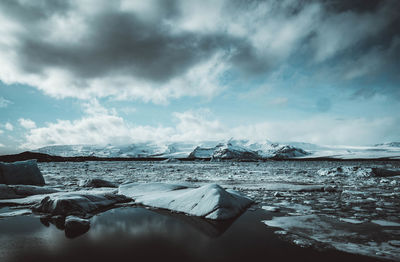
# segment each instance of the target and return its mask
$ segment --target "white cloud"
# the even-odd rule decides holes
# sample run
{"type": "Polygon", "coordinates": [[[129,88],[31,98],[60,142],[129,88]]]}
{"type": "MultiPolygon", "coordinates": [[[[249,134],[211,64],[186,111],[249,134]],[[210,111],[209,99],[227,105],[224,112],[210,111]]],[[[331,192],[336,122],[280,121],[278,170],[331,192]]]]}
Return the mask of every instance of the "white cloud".
{"type": "Polygon", "coordinates": [[[114,109],[105,109],[95,100],[85,105],[87,115],[80,119],[72,121],[68,120],[58,120],[53,123],[48,123],[44,126],[30,129],[25,137],[25,142],[20,146],[25,149],[33,149],[48,145],[65,144],[112,144],[116,145],[147,141],[160,142],[195,142],[215,140],[225,140],[232,137],[238,139],[247,139],[257,141],[263,141],[267,139],[273,141],[297,141],[324,144],[339,145],[337,144],[357,145],[372,144],[384,141],[395,141],[399,139],[396,127],[400,125],[400,119],[391,117],[370,119],[360,118],[340,120],[321,116],[293,121],[266,121],[254,124],[229,126],[219,120],[207,109],[174,113],[171,118],[172,126],[148,126],[138,125],[125,121],[122,117],[117,115],[114,109]]]}
{"type": "Polygon", "coordinates": [[[21,146],[22,148],[33,149],[48,145],[65,144],[127,144],[142,141],[198,141],[210,139],[223,139],[225,134],[226,129],[216,120],[208,120],[207,117],[211,117],[211,113],[206,110],[191,111],[173,114],[173,121],[177,122],[176,127],[162,126],[144,126],[126,122],[123,118],[117,115],[114,109],[107,110],[99,104],[95,99],[90,103],[83,105],[86,109],[86,116],[80,119],[72,121],[68,120],[58,120],[54,123],[48,123],[43,127],[34,128],[29,130],[25,137],[25,141],[21,146]]]}
{"type": "Polygon", "coordinates": [[[342,119],[341,120],[325,117],[313,117],[306,119],[301,119],[294,121],[277,121],[265,122],[251,125],[234,127],[230,134],[234,137],[241,137],[249,139],[261,140],[268,139],[272,141],[296,141],[330,145],[361,145],[379,143],[383,141],[396,141],[400,138],[395,129],[400,123],[400,119],[392,117],[367,119],[368,118],[342,119]]]}
{"type": "Polygon", "coordinates": [[[8,100],[3,97],[0,96],[0,108],[5,108],[9,106],[11,103],[12,105],[12,102],[8,100]]]}
{"type": "Polygon", "coordinates": [[[10,130],[8,131],[13,131],[13,125],[11,123],[7,122],[5,125],[5,129],[10,130]]]}
{"type": "Polygon", "coordinates": [[[19,118],[21,119],[18,119],[19,124],[26,129],[31,129],[36,128],[36,123],[33,121],[29,119],[19,118]]]}

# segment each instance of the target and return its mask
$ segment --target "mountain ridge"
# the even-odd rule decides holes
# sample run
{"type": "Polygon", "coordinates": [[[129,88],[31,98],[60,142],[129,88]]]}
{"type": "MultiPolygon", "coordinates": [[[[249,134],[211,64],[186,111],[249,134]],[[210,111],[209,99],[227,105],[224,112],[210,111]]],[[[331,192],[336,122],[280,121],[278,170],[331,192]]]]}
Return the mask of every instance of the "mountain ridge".
{"type": "Polygon", "coordinates": [[[231,139],[224,141],[184,142],[183,143],[175,142],[141,142],[132,144],[124,145],[59,145],[43,147],[32,151],[33,152],[47,154],[52,156],[71,157],[125,158],[175,158],[182,159],[186,158],[191,159],[239,159],[246,160],[269,159],[281,159],[324,158],[350,159],[363,158],[369,159],[380,158],[400,158],[400,142],[394,142],[378,144],[371,146],[326,146],[300,142],[278,143],[271,142],[267,140],[263,142],[256,142],[248,140],[240,140],[231,139]]]}

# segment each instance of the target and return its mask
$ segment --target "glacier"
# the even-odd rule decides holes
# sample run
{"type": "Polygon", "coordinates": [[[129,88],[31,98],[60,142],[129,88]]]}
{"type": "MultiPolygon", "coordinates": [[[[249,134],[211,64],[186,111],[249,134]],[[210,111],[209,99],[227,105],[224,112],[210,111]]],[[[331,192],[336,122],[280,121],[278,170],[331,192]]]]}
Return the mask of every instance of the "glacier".
{"type": "Polygon", "coordinates": [[[249,160],[272,159],[316,159],[320,158],[341,159],[370,159],[381,158],[400,159],[400,142],[395,142],[385,143],[368,146],[340,146],[318,145],[309,143],[297,142],[272,142],[268,140],[262,141],[243,140],[233,138],[228,140],[195,142],[163,142],[161,141],[143,142],[126,145],[62,145],[46,146],[32,151],[35,152],[64,157],[88,156],[111,158],[154,158],[173,159],[177,158],[184,159],[228,159],[249,160]]]}

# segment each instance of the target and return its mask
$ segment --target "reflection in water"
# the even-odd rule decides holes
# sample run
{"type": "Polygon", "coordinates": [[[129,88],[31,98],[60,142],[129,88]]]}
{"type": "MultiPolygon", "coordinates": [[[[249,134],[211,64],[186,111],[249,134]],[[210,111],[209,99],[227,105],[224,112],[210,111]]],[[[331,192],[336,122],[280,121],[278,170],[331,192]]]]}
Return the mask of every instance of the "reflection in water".
{"type": "Polygon", "coordinates": [[[67,238],[75,238],[84,234],[90,229],[90,225],[81,225],[69,226],[69,227],[65,225],[66,218],[62,216],[50,216],[48,217],[42,217],[41,216],[40,221],[44,226],[49,227],[51,223],[53,225],[58,229],[64,231],[67,238]]]}
{"type": "Polygon", "coordinates": [[[108,261],[128,260],[145,261],[246,261],[267,260],[274,261],[278,260],[285,261],[293,260],[300,261],[376,261],[376,260],[336,251],[317,251],[310,248],[301,248],[280,240],[271,229],[264,225],[260,220],[271,219],[262,211],[249,211],[245,213],[235,221],[229,221],[212,223],[201,219],[161,211],[154,211],[143,208],[131,207],[114,209],[93,217],[91,221],[92,227],[88,232],[74,239],[69,239],[65,237],[63,232],[50,225],[54,222],[57,226],[57,221],[48,221],[42,220],[43,225],[34,217],[18,217],[6,220],[0,220],[0,230],[8,226],[8,230],[1,234],[0,241],[1,261],[108,261]],[[16,228],[20,223],[31,230],[20,230],[16,228]],[[18,245],[8,245],[10,241],[18,245]],[[11,222],[15,219],[20,221],[11,222]]]}
{"type": "Polygon", "coordinates": [[[190,225],[197,230],[207,236],[211,238],[216,238],[222,235],[232,225],[236,218],[225,220],[218,221],[214,220],[206,219],[194,216],[190,216],[179,213],[173,213],[167,210],[159,210],[155,209],[153,211],[162,215],[169,216],[186,223],[190,225]]]}
{"type": "Polygon", "coordinates": [[[49,227],[51,223],[52,224],[55,225],[57,229],[62,230],[66,229],[65,228],[65,217],[59,216],[53,216],[51,217],[42,217],[41,216],[40,221],[44,226],[49,227]]]}

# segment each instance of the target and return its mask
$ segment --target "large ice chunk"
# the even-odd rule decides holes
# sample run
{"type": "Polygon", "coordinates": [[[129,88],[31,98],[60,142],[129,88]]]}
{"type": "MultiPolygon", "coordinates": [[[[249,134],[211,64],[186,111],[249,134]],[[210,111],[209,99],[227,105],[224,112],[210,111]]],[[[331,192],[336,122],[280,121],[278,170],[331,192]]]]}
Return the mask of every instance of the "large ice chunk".
{"type": "Polygon", "coordinates": [[[37,165],[37,160],[27,160],[25,161],[21,161],[10,163],[6,163],[0,162],[0,184],[11,184],[15,185],[17,184],[32,185],[36,185],[41,186],[45,184],[45,181],[37,165]]]}
{"type": "Polygon", "coordinates": [[[157,183],[142,184],[140,183],[132,183],[119,186],[119,194],[125,195],[134,198],[137,203],[153,207],[167,209],[173,211],[182,212],[190,215],[208,218],[209,219],[220,220],[232,218],[243,212],[253,201],[237,192],[232,190],[226,190],[216,184],[210,184],[197,188],[192,188],[181,185],[177,185],[157,183]]]}
{"type": "Polygon", "coordinates": [[[73,192],[52,194],[45,197],[40,203],[35,205],[33,208],[34,211],[43,213],[47,213],[51,215],[55,215],[68,216],[68,215],[85,216],[89,213],[92,213],[113,205],[117,203],[126,202],[131,200],[125,196],[108,193],[89,193],[89,191],[86,193],[82,192],[73,192]]]}

